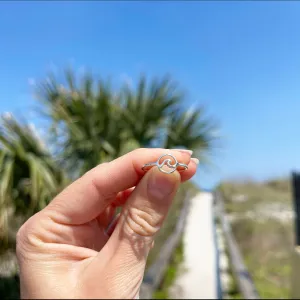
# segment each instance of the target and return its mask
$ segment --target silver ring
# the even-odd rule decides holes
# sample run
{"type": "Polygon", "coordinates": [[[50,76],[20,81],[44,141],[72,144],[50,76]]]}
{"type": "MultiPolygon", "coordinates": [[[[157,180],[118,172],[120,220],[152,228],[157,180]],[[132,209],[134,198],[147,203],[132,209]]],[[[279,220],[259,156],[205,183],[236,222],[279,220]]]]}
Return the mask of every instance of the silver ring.
{"type": "Polygon", "coordinates": [[[188,169],[188,166],[186,164],[180,163],[177,160],[173,155],[169,154],[164,154],[160,156],[156,162],[146,163],[142,168],[143,171],[147,171],[148,170],[152,167],[157,166],[159,170],[160,171],[167,174],[170,174],[177,170],[180,172],[184,171],[184,170],[188,169]],[[165,164],[169,169],[170,167],[170,171],[165,171],[167,170],[162,169],[165,164]],[[170,158],[165,158],[161,163],[161,159],[164,157],[172,157],[170,158]],[[173,160],[173,165],[172,163],[173,160]]]}

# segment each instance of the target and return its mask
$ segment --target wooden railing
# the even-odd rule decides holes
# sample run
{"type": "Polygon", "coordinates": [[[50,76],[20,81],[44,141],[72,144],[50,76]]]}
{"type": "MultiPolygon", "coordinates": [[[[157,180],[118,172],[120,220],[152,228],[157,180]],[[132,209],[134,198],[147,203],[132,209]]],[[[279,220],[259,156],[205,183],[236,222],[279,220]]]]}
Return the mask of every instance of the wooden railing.
{"type": "Polygon", "coordinates": [[[237,281],[238,287],[243,299],[260,299],[256,289],[253,281],[243,261],[242,256],[239,249],[236,241],[232,232],[230,223],[227,217],[224,207],[224,203],[223,198],[220,192],[215,192],[215,198],[217,209],[217,214],[219,218],[224,235],[229,254],[230,262],[234,273],[234,277],[237,281]]]}

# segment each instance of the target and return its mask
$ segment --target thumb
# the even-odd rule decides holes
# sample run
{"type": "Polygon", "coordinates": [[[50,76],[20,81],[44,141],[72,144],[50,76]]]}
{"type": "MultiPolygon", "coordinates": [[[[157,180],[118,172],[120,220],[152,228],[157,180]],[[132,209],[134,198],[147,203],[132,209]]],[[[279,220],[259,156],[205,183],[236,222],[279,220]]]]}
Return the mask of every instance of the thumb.
{"type": "Polygon", "coordinates": [[[171,205],[173,199],[180,183],[180,176],[178,172],[175,172],[171,174],[165,174],[154,168],[147,173],[133,192],[127,202],[121,214],[119,222],[109,242],[114,244],[114,248],[126,253],[131,252],[140,259],[142,258],[146,259],[155,235],[159,231],[171,205]]]}
{"type": "Polygon", "coordinates": [[[134,295],[138,292],[139,286],[142,281],[147,258],[153,242],[155,234],[159,231],[167,214],[180,183],[180,174],[176,171],[170,174],[161,173],[157,168],[153,168],[146,173],[127,201],[120,216],[119,221],[111,237],[106,245],[114,254],[110,262],[110,269],[115,271],[119,279],[118,285],[124,287],[131,295],[124,295],[125,297],[134,295]]]}

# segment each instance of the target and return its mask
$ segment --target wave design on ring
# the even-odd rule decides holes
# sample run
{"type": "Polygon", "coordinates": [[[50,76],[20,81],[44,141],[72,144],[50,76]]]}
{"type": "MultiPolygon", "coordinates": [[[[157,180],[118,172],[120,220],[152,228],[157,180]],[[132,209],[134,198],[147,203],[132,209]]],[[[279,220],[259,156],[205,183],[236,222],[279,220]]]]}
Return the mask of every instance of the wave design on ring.
{"type": "Polygon", "coordinates": [[[160,171],[166,174],[170,174],[176,171],[177,169],[180,173],[181,172],[185,170],[189,168],[188,167],[186,164],[180,163],[177,160],[172,154],[164,154],[160,156],[156,162],[149,163],[145,164],[142,168],[143,171],[146,171],[150,169],[151,167],[156,166],[158,167],[159,171],[160,171]],[[167,166],[170,170],[170,171],[165,170],[164,171],[163,166],[167,166]],[[161,163],[162,158],[164,158],[164,159],[161,163]],[[173,160],[173,164],[172,162],[173,160]]]}

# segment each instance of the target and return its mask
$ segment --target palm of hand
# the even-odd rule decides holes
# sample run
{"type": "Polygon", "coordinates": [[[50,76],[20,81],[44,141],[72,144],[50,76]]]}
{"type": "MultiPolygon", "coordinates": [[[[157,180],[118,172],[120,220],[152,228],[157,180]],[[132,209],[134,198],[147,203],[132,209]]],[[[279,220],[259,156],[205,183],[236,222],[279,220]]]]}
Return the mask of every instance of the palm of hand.
{"type": "MultiPolygon", "coordinates": [[[[27,226],[35,227],[35,225],[30,223],[38,223],[40,229],[32,234],[30,241],[21,245],[19,240],[19,247],[29,247],[34,246],[33,249],[28,249],[27,253],[31,253],[30,257],[24,259],[29,261],[34,260],[35,266],[39,266],[36,271],[40,273],[38,277],[42,281],[37,284],[42,288],[53,290],[51,297],[56,298],[58,294],[60,298],[80,298],[90,296],[94,298],[93,292],[86,287],[99,283],[99,278],[92,277],[93,271],[89,272],[88,267],[94,259],[98,259],[102,256],[101,251],[106,244],[112,231],[114,226],[107,231],[107,228],[113,219],[115,211],[115,201],[96,218],[84,224],[78,225],[74,225],[64,224],[58,221],[56,216],[51,211],[41,212],[29,221],[27,226]],[[90,285],[85,282],[90,281],[90,285]],[[43,218],[43,222],[39,221],[43,218]]],[[[103,256],[103,266],[108,257],[107,252],[112,252],[108,249],[103,256]]],[[[42,290],[37,290],[36,298],[41,298],[42,290]]],[[[110,292],[106,290],[106,286],[104,283],[103,290],[103,294],[106,295],[110,292]]]]}

